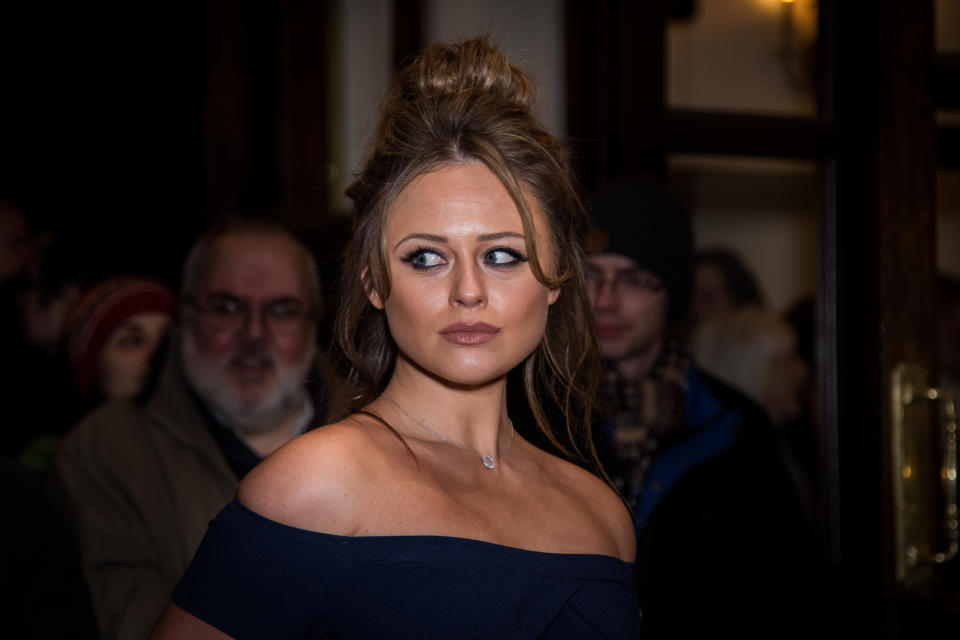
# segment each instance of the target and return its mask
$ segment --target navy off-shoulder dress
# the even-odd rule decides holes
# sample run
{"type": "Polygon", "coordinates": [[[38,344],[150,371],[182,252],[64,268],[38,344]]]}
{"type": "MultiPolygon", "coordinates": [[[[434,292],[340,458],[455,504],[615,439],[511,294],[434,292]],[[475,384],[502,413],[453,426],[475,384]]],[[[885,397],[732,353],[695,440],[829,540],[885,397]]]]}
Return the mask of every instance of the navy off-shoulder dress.
{"type": "Polygon", "coordinates": [[[435,536],[345,537],[302,530],[267,519],[234,500],[217,515],[171,600],[178,606],[237,639],[252,638],[524,638],[636,638],[639,629],[633,565],[608,556],[533,552],[470,539],[435,536]]]}

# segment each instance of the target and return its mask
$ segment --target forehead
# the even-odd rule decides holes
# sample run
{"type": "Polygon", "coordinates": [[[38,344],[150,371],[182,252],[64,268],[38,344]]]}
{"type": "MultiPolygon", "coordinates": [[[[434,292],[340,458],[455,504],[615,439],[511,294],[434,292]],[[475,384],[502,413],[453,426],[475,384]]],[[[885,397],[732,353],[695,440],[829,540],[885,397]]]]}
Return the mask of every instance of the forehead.
{"type": "MultiPolygon", "coordinates": [[[[523,233],[522,221],[518,210],[508,191],[496,176],[482,162],[472,162],[442,168],[417,177],[403,189],[391,207],[387,222],[387,236],[416,231],[450,233],[467,235],[506,231],[523,233]]],[[[525,190],[524,195],[538,231],[544,226],[537,223],[544,215],[537,199],[525,190]]]]}
{"type": "Polygon", "coordinates": [[[586,260],[588,265],[595,268],[612,271],[640,270],[641,268],[636,261],[622,254],[616,253],[598,253],[586,255],[586,260]]]}
{"type": "Polygon", "coordinates": [[[153,328],[169,324],[171,317],[169,314],[153,311],[134,314],[122,322],[117,328],[117,330],[140,330],[153,328]]]}
{"type": "Polygon", "coordinates": [[[224,293],[246,297],[305,297],[301,248],[288,238],[278,234],[239,232],[226,234],[214,241],[209,250],[205,274],[201,276],[199,286],[208,293],[224,293]]]}

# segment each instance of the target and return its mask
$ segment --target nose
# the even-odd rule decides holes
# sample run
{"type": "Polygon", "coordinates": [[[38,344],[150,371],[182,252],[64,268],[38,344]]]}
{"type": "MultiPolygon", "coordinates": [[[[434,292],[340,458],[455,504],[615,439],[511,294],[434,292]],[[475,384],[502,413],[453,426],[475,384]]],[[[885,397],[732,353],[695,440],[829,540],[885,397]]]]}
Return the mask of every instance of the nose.
{"type": "Polygon", "coordinates": [[[605,277],[602,281],[595,286],[590,292],[594,310],[615,310],[619,303],[619,299],[613,279],[605,277]]]}
{"type": "Polygon", "coordinates": [[[450,300],[451,305],[456,306],[472,307],[484,304],[485,300],[485,286],[483,273],[479,265],[469,263],[456,269],[454,273],[454,279],[452,285],[450,300]]]}
{"type": "Polygon", "coordinates": [[[266,328],[264,320],[264,316],[259,309],[250,309],[246,315],[244,326],[244,334],[247,338],[254,339],[262,339],[266,334],[266,328]]]}

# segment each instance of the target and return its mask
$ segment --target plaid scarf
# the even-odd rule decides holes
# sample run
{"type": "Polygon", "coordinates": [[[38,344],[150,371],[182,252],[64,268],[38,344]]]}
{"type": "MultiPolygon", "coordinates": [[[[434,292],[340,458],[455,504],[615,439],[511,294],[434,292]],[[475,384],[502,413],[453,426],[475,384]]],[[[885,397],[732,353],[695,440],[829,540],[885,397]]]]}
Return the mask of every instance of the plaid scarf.
{"type": "Polygon", "coordinates": [[[684,399],[686,390],[686,377],[690,363],[689,348],[683,340],[671,339],[664,344],[662,352],[649,376],[638,380],[629,380],[622,377],[613,363],[606,370],[606,392],[614,413],[614,443],[620,467],[610,476],[629,504],[634,504],[642,491],[646,477],[657,453],[679,438],[685,423],[684,399]]]}

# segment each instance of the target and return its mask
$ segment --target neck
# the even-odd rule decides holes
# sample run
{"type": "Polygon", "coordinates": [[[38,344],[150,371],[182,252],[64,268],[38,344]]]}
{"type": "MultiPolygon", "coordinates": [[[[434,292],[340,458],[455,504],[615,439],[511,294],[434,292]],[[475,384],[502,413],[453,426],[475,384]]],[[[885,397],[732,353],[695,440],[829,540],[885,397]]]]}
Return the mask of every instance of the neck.
{"type": "Polygon", "coordinates": [[[637,380],[649,377],[663,349],[663,339],[659,338],[615,361],[615,365],[619,374],[627,380],[637,380]]]}
{"type": "Polygon", "coordinates": [[[403,425],[403,435],[430,442],[436,442],[440,439],[422,427],[424,425],[480,455],[499,455],[511,440],[512,428],[506,411],[506,376],[484,384],[475,386],[457,385],[435,378],[401,357],[397,362],[393,376],[384,393],[392,398],[402,410],[388,402],[379,400],[374,403],[378,412],[390,416],[388,421],[395,426],[403,425]],[[412,421],[404,412],[422,424],[412,421]]]}
{"type": "Polygon", "coordinates": [[[304,408],[302,404],[296,403],[278,422],[266,429],[251,431],[236,430],[236,433],[252,451],[262,458],[266,458],[284,444],[293,438],[295,428],[303,414],[304,408]]]}

